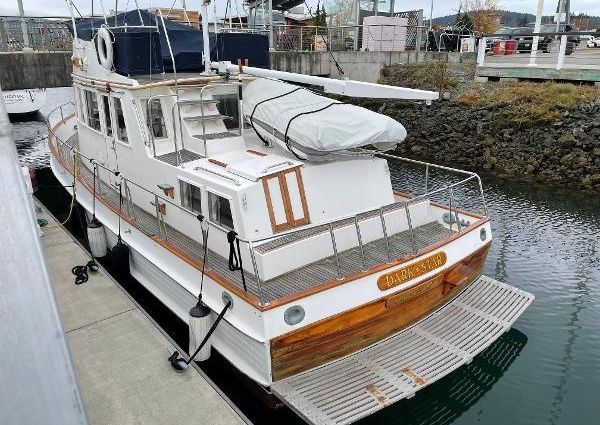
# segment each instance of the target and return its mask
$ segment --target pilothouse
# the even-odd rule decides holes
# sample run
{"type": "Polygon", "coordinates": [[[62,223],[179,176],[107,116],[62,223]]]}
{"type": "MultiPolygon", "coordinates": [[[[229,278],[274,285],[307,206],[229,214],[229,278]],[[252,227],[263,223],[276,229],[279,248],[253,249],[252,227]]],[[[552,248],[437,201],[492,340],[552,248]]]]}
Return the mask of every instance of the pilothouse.
{"type": "Polygon", "coordinates": [[[311,423],[350,423],[414,393],[470,360],[507,330],[534,298],[529,294],[480,274],[492,239],[480,178],[476,174],[399,157],[390,153],[406,136],[404,125],[388,117],[332,98],[326,94],[432,102],[438,93],[345,80],[337,80],[269,70],[268,39],[259,33],[209,33],[205,18],[202,30],[168,21],[161,13],[137,10],[99,19],[72,19],[74,113],[66,116],[62,107],[50,115],[51,166],[57,177],[98,225],[89,233],[95,256],[123,243],[131,275],[190,326],[190,353],[175,353],[170,360],[181,369],[191,361],[205,361],[215,349],[236,368],[288,404],[311,423]],[[390,166],[403,177],[392,183],[390,166]]]}

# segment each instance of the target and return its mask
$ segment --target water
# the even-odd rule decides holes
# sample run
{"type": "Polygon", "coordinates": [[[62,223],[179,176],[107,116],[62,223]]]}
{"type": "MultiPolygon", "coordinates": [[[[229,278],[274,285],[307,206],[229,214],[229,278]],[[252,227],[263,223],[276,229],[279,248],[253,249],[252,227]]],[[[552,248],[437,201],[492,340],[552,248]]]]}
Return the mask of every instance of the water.
{"type": "MultiPolygon", "coordinates": [[[[485,268],[487,275],[516,285],[535,294],[536,300],[509,332],[471,363],[419,393],[413,399],[400,402],[361,422],[365,424],[410,424],[586,424],[597,423],[600,403],[600,256],[598,249],[600,230],[600,199],[586,193],[502,179],[486,174],[483,178],[488,209],[491,216],[494,239],[485,268]]],[[[251,384],[230,369],[222,358],[214,356],[203,368],[256,424],[300,423],[288,409],[272,410],[266,407],[251,384]]],[[[42,167],[48,164],[44,124],[36,121],[13,123],[22,162],[42,167]]],[[[186,331],[180,322],[172,317],[139,286],[127,282],[126,287],[179,342],[185,346],[186,331]]],[[[64,194],[51,187],[41,187],[39,195],[57,211],[65,204],[64,194]]],[[[49,89],[46,111],[52,109],[53,103],[69,100],[71,89],[49,89]]],[[[40,171],[38,175],[43,183],[51,184],[51,173],[40,171]]],[[[401,174],[393,170],[395,178],[401,174]]]]}

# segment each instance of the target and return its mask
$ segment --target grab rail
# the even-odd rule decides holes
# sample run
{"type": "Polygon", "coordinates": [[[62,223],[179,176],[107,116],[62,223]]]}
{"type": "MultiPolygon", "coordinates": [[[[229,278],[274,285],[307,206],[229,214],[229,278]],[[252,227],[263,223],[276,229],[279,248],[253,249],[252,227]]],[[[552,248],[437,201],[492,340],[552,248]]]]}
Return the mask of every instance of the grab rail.
{"type": "MultiPolygon", "coordinates": [[[[164,18],[160,8],[157,8],[159,15],[161,19],[163,29],[165,32],[165,36],[167,43],[172,62],[174,77],[175,85],[177,85],[177,74],[175,61],[172,49],[169,35],[165,25],[164,18]]],[[[158,28],[158,23],[157,26],[158,28]]]]}

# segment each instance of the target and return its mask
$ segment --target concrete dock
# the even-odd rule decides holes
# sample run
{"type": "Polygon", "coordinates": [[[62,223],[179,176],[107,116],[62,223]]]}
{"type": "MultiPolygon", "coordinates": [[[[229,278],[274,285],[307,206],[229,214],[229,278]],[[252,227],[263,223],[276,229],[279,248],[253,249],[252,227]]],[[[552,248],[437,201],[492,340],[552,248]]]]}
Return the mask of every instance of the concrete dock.
{"type": "Polygon", "coordinates": [[[165,336],[102,268],[95,274],[90,273],[88,282],[75,286],[71,268],[85,263],[90,259],[86,251],[61,227],[56,224],[56,220],[43,208],[38,217],[48,220],[48,225],[42,229],[44,234],[41,238],[48,268],[70,350],[72,356],[90,424],[97,425],[111,424],[178,425],[190,424],[223,425],[249,423],[208,380],[191,367],[183,374],[176,373],[167,362],[169,341],[165,336]]]}

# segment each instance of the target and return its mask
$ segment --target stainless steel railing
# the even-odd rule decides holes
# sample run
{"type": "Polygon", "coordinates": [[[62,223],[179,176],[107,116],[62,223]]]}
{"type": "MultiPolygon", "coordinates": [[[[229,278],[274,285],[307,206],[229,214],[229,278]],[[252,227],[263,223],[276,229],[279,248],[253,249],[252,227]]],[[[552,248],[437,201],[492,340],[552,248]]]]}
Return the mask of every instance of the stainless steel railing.
{"type": "MultiPolygon", "coordinates": [[[[451,218],[448,224],[451,230],[456,222],[456,232],[460,233],[464,230],[459,217],[460,211],[455,198],[455,189],[475,180],[478,187],[479,196],[483,206],[484,216],[488,215],[481,180],[476,173],[383,153],[364,151],[389,159],[423,167],[425,172],[425,193],[410,199],[395,202],[371,210],[336,218],[327,222],[318,223],[279,233],[268,237],[251,239],[238,236],[239,241],[247,247],[258,290],[257,295],[261,305],[268,305],[264,289],[265,282],[261,279],[257,257],[259,253],[258,247],[264,243],[284,237],[298,235],[300,240],[325,232],[329,234],[336,277],[342,280],[345,276],[342,271],[339,245],[336,234],[340,229],[353,227],[355,234],[361,262],[361,270],[368,269],[363,231],[360,226],[368,220],[379,221],[388,261],[394,261],[392,236],[389,232],[389,220],[393,219],[389,212],[404,210],[411,244],[412,254],[418,254],[419,250],[411,216],[411,206],[418,203],[428,200],[439,194],[448,194],[449,204],[446,208],[451,218]],[[441,187],[429,190],[432,169],[467,176],[456,182],[445,184],[441,187]],[[299,233],[308,231],[308,237],[299,233]]],[[[70,155],[76,155],[87,160],[91,164],[113,176],[115,181],[125,189],[125,209],[129,218],[137,223],[136,208],[143,208],[136,205],[131,193],[131,186],[137,187],[154,206],[154,217],[157,233],[153,236],[168,241],[168,227],[160,204],[171,205],[186,216],[196,219],[197,214],[170,199],[150,190],[80,152],[66,141],[62,140],[53,130],[50,124],[52,116],[60,113],[61,120],[65,122],[64,105],[60,105],[49,113],[47,117],[49,132],[56,142],[55,146],[62,157],[68,159],[70,155]]],[[[230,231],[206,217],[206,223],[225,234],[230,231]]],[[[187,247],[178,245],[177,241],[172,240],[169,242],[184,253],[187,247]]],[[[142,232],[149,233],[143,228],[139,228],[142,232]]],[[[101,188],[98,192],[103,193],[101,188]]],[[[200,240],[195,242],[201,244],[200,240]]]]}

